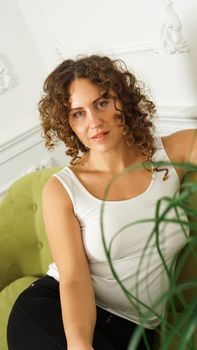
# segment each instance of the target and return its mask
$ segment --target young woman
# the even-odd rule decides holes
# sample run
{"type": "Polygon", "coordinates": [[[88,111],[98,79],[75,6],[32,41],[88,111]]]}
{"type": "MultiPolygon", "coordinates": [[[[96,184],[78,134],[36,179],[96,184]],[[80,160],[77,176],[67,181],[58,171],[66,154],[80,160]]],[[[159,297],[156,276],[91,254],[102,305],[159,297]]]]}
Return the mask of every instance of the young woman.
{"type": "MultiPolygon", "coordinates": [[[[49,266],[46,276],[35,282],[20,295],[11,312],[8,327],[8,342],[10,350],[36,349],[101,350],[126,350],[132,335],[139,324],[143,327],[144,335],[138,344],[138,350],[146,349],[146,340],[152,348],[158,326],[165,311],[166,302],[165,298],[159,302],[168,290],[169,280],[156,244],[154,232],[154,222],[156,206],[160,199],[160,210],[165,210],[165,205],[161,198],[174,196],[179,191],[184,169],[171,163],[197,162],[197,143],[194,130],[184,130],[162,138],[154,136],[152,120],[155,114],[155,104],[148,99],[134,76],[121,61],[95,55],[62,62],[47,78],[44,85],[44,93],[39,106],[46,145],[49,149],[53,148],[59,139],[67,146],[66,154],[72,157],[71,164],[52,176],[44,187],[42,200],[45,228],[54,262],[49,266]],[[104,213],[101,217],[101,209],[104,197],[104,213]],[[105,251],[111,246],[109,258],[105,251]],[[106,186],[111,183],[106,197],[106,186]]],[[[183,234],[182,227],[170,221],[161,225],[159,235],[160,249],[166,265],[170,270],[176,255],[186,243],[189,234],[186,226],[183,234]]],[[[187,219],[183,210],[179,209],[179,216],[187,223],[187,219]]],[[[174,211],[167,211],[168,219],[175,217],[174,211]]]]}

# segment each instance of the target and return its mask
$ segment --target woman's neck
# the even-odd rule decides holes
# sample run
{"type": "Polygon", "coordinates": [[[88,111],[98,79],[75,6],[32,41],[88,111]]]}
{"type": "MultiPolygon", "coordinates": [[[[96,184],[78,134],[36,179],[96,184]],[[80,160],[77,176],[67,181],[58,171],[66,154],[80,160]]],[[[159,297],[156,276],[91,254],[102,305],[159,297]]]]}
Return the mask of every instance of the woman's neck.
{"type": "Polygon", "coordinates": [[[84,164],[83,168],[92,171],[99,171],[113,175],[118,173],[122,171],[129,166],[138,163],[142,162],[142,157],[140,156],[136,146],[134,144],[133,146],[122,149],[118,151],[111,150],[111,151],[101,153],[101,152],[88,151],[82,158],[79,164],[84,164]]]}

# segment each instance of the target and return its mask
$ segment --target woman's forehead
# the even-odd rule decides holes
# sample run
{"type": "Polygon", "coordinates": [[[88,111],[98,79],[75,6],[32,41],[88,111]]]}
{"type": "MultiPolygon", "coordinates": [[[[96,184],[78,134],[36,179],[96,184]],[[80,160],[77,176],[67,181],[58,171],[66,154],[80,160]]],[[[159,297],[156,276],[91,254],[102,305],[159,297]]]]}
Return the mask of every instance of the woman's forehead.
{"type": "Polygon", "coordinates": [[[81,104],[91,103],[93,102],[100,97],[102,97],[104,92],[104,88],[93,83],[89,80],[84,78],[80,78],[73,81],[70,86],[69,91],[70,96],[69,101],[71,105],[72,108],[83,107],[81,104]]]}
{"type": "Polygon", "coordinates": [[[98,86],[89,80],[85,78],[77,78],[79,79],[75,79],[70,85],[69,90],[70,96],[72,96],[76,94],[82,93],[86,91],[93,92],[100,92],[102,89],[102,87],[98,86]]]}

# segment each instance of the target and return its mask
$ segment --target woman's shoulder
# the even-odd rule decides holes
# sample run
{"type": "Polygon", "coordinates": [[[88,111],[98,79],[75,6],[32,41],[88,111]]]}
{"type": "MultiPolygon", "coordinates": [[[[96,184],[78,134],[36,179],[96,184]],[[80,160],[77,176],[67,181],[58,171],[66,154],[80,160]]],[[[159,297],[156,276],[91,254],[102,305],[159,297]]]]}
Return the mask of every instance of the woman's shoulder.
{"type": "Polygon", "coordinates": [[[72,205],[70,197],[68,193],[60,180],[55,176],[51,176],[47,182],[45,184],[43,188],[42,195],[42,201],[48,201],[53,200],[54,203],[62,203],[65,207],[65,205],[70,206],[72,205]]]}
{"type": "Polygon", "coordinates": [[[188,129],[186,130],[181,130],[167,136],[163,136],[161,139],[164,146],[171,159],[172,160],[180,162],[190,162],[196,164],[197,164],[197,129],[188,129]]]}

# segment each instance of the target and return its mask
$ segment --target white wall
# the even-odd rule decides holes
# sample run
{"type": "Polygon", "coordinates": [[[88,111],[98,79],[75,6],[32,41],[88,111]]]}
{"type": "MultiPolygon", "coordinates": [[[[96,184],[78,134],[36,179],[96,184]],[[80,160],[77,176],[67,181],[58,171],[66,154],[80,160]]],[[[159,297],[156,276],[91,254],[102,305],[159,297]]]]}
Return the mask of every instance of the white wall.
{"type": "Polygon", "coordinates": [[[95,53],[108,54],[115,58],[122,58],[138,77],[144,81],[151,92],[152,97],[158,106],[158,115],[157,130],[162,134],[167,134],[176,130],[185,128],[196,127],[197,105],[197,69],[196,65],[197,51],[197,5],[196,0],[148,0],[123,0],[119,2],[101,0],[97,1],[93,0],[74,1],[62,0],[5,0],[0,0],[0,57],[7,67],[7,75],[12,80],[9,88],[0,94],[0,121],[3,126],[0,130],[0,194],[4,191],[8,184],[33,166],[45,163],[54,164],[58,165],[68,163],[68,158],[65,158],[62,146],[54,153],[49,153],[45,148],[41,139],[37,106],[44,78],[58,64],[65,58],[75,57],[78,53],[95,53]]]}
{"type": "Polygon", "coordinates": [[[0,40],[1,44],[0,51],[1,58],[7,67],[8,73],[13,81],[13,87],[1,94],[0,104],[1,110],[1,120],[3,120],[3,128],[0,129],[0,137],[2,143],[23,129],[27,128],[31,125],[36,125],[38,114],[36,108],[42,86],[42,81],[46,73],[46,68],[44,62],[43,62],[30,32],[29,31],[16,1],[8,0],[4,1],[0,0],[0,40]]]}
{"type": "Polygon", "coordinates": [[[197,49],[196,37],[197,31],[197,5],[196,0],[173,0],[137,0],[123,0],[118,3],[111,0],[100,0],[99,2],[91,0],[78,1],[52,0],[40,0],[34,1],[18,0],[33,36],[49,71],[62,60],[69,57],[74,57],[80,53],[105,53],[115,57],[123,59],[139,78],[143,80],[152,92],[152,96],[158,106],[158,112],[161,117],[159,125],[161,133],[171,132],[182,128],[182,119],[184,127],[194,127],[197,113],[197,74],[194,62],[197,49]]]}
{"type": "Polygon", "coordinates": [[[44,79],[48,73],[46,65],[38,49],[34,39],[26,23],[23,15],[17,2],[10,0],[5,1],[1,0],[0,5],[0,86],[0,151],[0,195],[1,197],[12,181],[24,174],[26,172],[48,164],[52,164],[57,165],[64,164],[64,149],[60,158],[59,152],[53,153],[47,151],[44,146],[39,125],[39,117],[37,109],[37,104],[41,95],[41,92],[44,79]]]}

